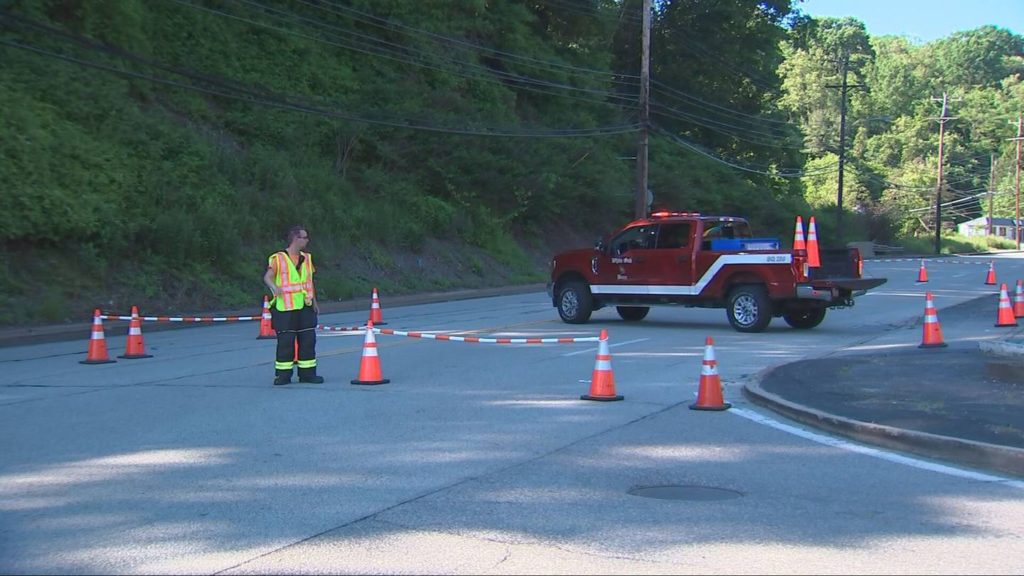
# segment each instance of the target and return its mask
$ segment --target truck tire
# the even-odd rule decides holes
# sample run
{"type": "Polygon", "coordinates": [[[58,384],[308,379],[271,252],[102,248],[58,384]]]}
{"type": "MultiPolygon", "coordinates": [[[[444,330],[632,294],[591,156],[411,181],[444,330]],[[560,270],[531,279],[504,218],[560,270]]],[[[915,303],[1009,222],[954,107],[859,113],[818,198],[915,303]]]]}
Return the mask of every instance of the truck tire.
{"type": "Polygon", "coordinates": [[[630,322],[637,322],[643,320],[647,315],[649,311],[649,307],[635,306],[617,306],[616,309],[620,317],[624,320],[630,322]]]}
{"type": "Polygon", "coordinates": [[[826,313],[826,308],[822,307],[789,312],[783,315],[783,318],[787,324],[796,329],[811,329],[819,325],[825,317],[826,313]]]}
{"type": "Polygon", "coordinates": [[[592,296],[587,285],[579,281],[567,281],[561,288],[558,294],[557,306],[560,317],[564,322],[572,324],[582,324],[588,321],[592,312],[592,296]]]}
{"type": "Polygon", "coordinates": [[[771,303],[763,286],[751,285],[742,285],[735,288],[729,293],[727,305],[727,313],[728,319],[733,328],[739,332],[762,332],[769,324],[773,315],[771,308],[771,303]]]}

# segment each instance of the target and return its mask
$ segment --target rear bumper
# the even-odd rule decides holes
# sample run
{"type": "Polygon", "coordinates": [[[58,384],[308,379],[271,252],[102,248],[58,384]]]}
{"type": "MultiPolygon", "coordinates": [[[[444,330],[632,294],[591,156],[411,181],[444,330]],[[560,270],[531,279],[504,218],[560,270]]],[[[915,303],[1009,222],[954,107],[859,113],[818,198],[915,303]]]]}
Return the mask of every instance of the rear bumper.
{"type": "Polygon", "coordinates": [[[834,279],[829,279],[813,283],[816,285],[825,285],[838,288],[842,290],[857,291],[866,291],[879,286],[887,282],[887,278],[838,278],[834,279]]]}
{"type": "Polygon", "coordinates": [[[884,278],[833,278],[835,279],[819,280],[806,284],[797,284],[797,299],[817,300],[827,302],[832,302],[838,300],[844,300],[857,296],[863,295],[866,291],[881,285],[888,281],[884,278]]]}

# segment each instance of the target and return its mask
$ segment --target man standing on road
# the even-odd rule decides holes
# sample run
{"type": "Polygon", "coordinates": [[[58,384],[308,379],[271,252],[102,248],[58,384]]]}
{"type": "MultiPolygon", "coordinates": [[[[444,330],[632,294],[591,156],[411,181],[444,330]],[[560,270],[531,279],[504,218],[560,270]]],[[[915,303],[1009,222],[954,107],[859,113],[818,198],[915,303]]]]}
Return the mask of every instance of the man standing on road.
{"type": "Polygon", "coordinates": [[[316,374],[317,361],[315,351],[317,318],[319,311],[313,283],[314,267],[310,253],[303,251],[309,241],[309,234],[303,226],[293,226],[287,233],[288,248],[270,255],[268,267],[263,279],[273,296],[271,303],[272,326],[277,333],[277,344],[274,385],[290,384],[293,367],[297,364],[299,381],[305,383],[324,383],[324,378],[316,374]],[[297,362],[295,348],[298,341],[297,362]]]}

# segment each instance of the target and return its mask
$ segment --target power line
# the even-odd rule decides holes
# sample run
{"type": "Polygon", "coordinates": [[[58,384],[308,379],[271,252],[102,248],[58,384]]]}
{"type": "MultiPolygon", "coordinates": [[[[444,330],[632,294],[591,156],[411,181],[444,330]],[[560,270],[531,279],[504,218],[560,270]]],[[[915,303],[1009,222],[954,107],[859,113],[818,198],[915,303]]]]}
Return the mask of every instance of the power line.
{"type": "MultiPolygon", "coordinates": [[[[456,65],[454,69],[440,67],[423,61],[423,54],[407,55],[405,51],[406,47],[350,31],[345,33],[371,39],[382,45],[370,47],[349,41],[336,42],[297,31],[279,27],[215,9],[197,5],[187,0],[169,0],[191,8],[238,21],[333,46],[442,72],[493,83],[508,84],[492,77],[502,77],[515,83],[521,89],[605,105],[612,105],[610,101],[570,95],[541,89],[547,87],[599,95],[609,100],[619,100],[621,104],[635,104],[635,99],[605,90],[598,90],[567,85],[496,70],[487,67],[442,57],[437,59],[456,65]],[[462,69],[476,70],[480,73],[474,74],[462,69]]],[[[256,4],[248,0],[237,0],[251,4],[256,4]]],[[[330,25],[324,25],[330,28],[338,28],[330,25]]],[[[270,7],[271,11],[281,12],[270,7]]]]}
{"type": "Polygon", "coordinates": [[[626,76],[602,70],[587,69],[558,63],[533,57],[506,51],[476,43],[460,38],[439,34],[402,24],[390,18],[384,18],[370,13],[329,1],[330,8],[304,0],[295,0],[299,3],[336,14],[344,12],[360,22],[390,31],[396,29],[409,31],[409,33],[431,37],[443,43],[466,47],[473,50],[510,58],[540,65],[561,68],[574,72],[584,72],[602,76],[611,76],[629,78],[639,81],[639,76],[626,76]]]}
{"type": "Polygon", "coordinates": [[[687,112],[655,103],[653,112],[664,117],[673,118],[704,127],[719,133],[728,135],[740,140],[764,146],[796,150],[802,150],[803,146],[789,145],[782,143],[781,139],[773,139],[774,135],[749,129],[739,126],[687,113],[687,112]],[[747,137],[748,135],[763,136],[763,139],[747,137]]]}
{"type": "Polygon", "coordinates": [[[670,97],[674,97],[697,103],[702,107],[712,110],[721,110],[722,113],[749,118],[752,123],[755,121],[771,124],[777,124],[792,127],[799,127],[799,125],[790,121],[773,119],[760,115],[749,114],[713,103],[707,101],[672,87],[662,82],[652,79],[652,83],[666,91],[670,97]]]}
{"type": "MultiPolygon", "coordinates": [[[[625,76],[610,71],[587,68],[546,60],[500,50],[454,37],[440,34],[407,25],[333,2],[329,2],[330,7],[304,0],[294,0],[300,4],[336,15],[344,14],[353,19],[389,31],[397,31],[407,35],[418,34],[440,43],[508,59],[536,67],[543,66],[561,68],[574,73],[585,73],[597,76],[618,78],[623,77],[638,79],[638,76],[625,76]]],[[[269,8],[264,4],[250,0],[235,0],[233,1],[269,8]]],[[[294,12],[281,9],[272,9],[280,12],[295,15],[294,12]]],[[[637,82],[633,82],[629,85],[635,86],[637,82]]],[[[612,82],[622,82],[613,79],[612,82]]],[[[305,20],[316,21],[300,17],[305,20]]],[[[351,29],[345,32],[352,33],[351,29]]]]}
{"type": "MultiPolygon", "coordinates": [[[[126,77],[237,100],[280,109],[377,125],[465,135],[523,137],[573,137],[618,134],[634,132],[640,127],[634,124],[588,128],[569,128],[536,130],[501,128],[479,129],[460,128],[432,125],[421,120],[398,120],[366,117],[313,106],[306,103],[290,100],[287,96],[264,90],[257,90],[238,84],[231,84],[157,62],[149,60],[121,49],[115,49],[100,45],[84,38],[62,32],[37,23],[31,23],[36,27],[66,37],[87,48],[170,72],[194,81],[212,84],[213,88],[200,86],[118,68],[96,62],[73,57],[36,47],[0,38],[0,44],[126,77]]],[[[0,19],[9,20],[12,16],[0,13],[0,19]]],[[[14,17],[22,22],[28,19],[14,17]]]]}
{"type": "Polygon", "coordinates": [[[691,142],[656,125],[651,126],[678,146],[685,148],[714,161],[736,169],[761,175],[786,178],[798,178],[816,175],[833,173],[838,165],[821,167],[808,171],[801,168],[780,168],[769,166],[760,166],[744,163],[736,159],[731,159],[718,156],[695,143],[691,142]]]}

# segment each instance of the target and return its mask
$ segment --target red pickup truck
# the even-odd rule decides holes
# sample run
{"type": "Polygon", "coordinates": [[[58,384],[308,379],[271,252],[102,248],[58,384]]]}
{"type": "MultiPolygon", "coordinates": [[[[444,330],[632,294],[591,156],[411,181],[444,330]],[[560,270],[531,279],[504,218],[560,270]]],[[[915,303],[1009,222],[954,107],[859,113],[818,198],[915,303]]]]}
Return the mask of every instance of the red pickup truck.
{"type": "Polygon", "coordinates": [[[822,323],[827,309],[853,306],[855,297],[886,282],[884,278],[862,278],[863,261],[857,249],[819,250],[821,267],[809,268],[806,250],[782,251],[776,238],[755,238],[746,219],[678,212],[658,212],[629,223],[616,232],[599,240],[592,249],[570,250],[552,258],[548,293],[565,323],[587,323],[593,311],[613,304],[623,321],[640,321],[648,314],[650,306],[667,304],[691,307],[725,308],[730,325],[739,332],[761,332],[773,318],[781,316],[792,328],[810,329],[822,323]]]}

